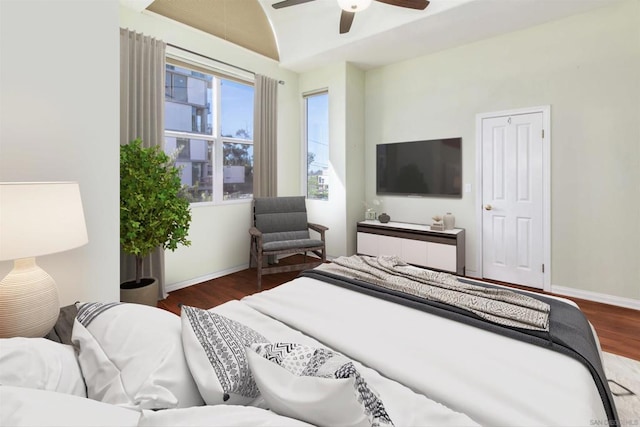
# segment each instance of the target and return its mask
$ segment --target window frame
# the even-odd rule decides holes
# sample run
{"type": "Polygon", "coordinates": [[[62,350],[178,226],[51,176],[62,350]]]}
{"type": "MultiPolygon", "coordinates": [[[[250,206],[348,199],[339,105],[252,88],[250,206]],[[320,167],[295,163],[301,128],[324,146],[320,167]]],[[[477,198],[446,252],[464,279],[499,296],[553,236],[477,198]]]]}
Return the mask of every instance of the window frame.
{"type": "MultiPolygon", "coordinates": [[[[165,141],[168,137],[200,140],[211,141],[212,146],[210,162],[213,168],[211,200],[199,202],[189,202],[192,207],[219,205],[228,205],[240,203],[250,203],[253,197],[252,191],[252,197],[229,199],[224,199],[224,184],[223,180],[224,158],[223,151],[225,142],[244,144],[254,146],[254,139],[248,139],[225,137],[221,136],[221,111],[222,107],[221,86],[223,80],[231,81],[249,86],[254,90],[255,98],[255,81],[247,79],[243,79],[233,75],[224,73],[200,64],[192,64],[184,58],[168,56],[166,65],[187,69],[191,71],[206,74],[212,77],[211,94],[211,102],[214,110],[211,115],[211,134],[185,131],[170,130],[165,127],[163,134],[163,150],[165,141]]],[[[165,101],[175,102],[166,99],[166,84],[165,87],[165,101]]],[[[172,73],[171,69],[166,69],[165,73],[172,73]]],[[[176,157],[176,161],[185,161],[176,157]]],[[[175,103],[190,104],[179,101],[175,103]]]]}
{"type": "MultiPolygon", "coordinates": [[[[309,187],[308,183],[309,177],[309,173],[308,156],[309,152],[308,123],[308,99],[315,96],[323,95],[327,95],[327,114],[329,114],[329,88],[322,88],[315,90],[306,92],[302,94],[302,119],[302,140],[302,160],[303,164],[302,173],[302,187],[305,195],[305,199],[323,202],[328,202],[330,199],[330,187],[327,193],[327,199],[313,198],[314,199],[309,198],[309,187]]],[[[330,142],[327,140],[327,168],[329,169],[330,149],[330,142]]],[[[327,138],[329,139],[330,131],[330,121],[327,119],[327,138]]]]}

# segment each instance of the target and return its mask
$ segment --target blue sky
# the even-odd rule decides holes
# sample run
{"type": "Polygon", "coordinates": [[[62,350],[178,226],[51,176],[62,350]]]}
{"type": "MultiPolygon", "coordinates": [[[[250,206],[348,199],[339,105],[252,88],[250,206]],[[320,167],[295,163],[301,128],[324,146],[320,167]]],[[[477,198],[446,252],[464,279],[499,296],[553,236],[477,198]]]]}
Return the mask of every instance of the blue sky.
{"type": "Polygon", "coordinates": [[[234,135],[240,129],[244,129],[248,131],[250,137],[253,138],[253,105],[254,87],[229,80],[223,80],[221,87],[221,135],[234,135]]]}
{"type": "Polygon", "coordinates": [[[315,171],[315,170],[327,168],[329,163],[328,157],[329,153],[328,146],[328,94],[324,93],[307,97],[307,128],[308,152],[316,154],[314,162],[308,168],[315,171]]]}

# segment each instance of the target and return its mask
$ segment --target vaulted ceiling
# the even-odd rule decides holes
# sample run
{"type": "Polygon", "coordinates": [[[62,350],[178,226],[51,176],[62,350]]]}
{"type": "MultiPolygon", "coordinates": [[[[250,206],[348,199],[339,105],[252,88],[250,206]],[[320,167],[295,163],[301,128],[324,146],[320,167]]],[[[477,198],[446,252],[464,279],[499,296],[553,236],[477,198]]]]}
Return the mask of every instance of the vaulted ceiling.
{"type": "Polygon", "coordinates": [[[368,9],[357,12],[350,33],[339,34],[338,27],[341,10],[336,0],[313,0],[290,7],[276,9],[271,6],[279,0],[121,0],[123,4],[141,10],[145,9],[201,30],[278,61],[283,67],[302,72],[339,60],[351,62],[364,69],[369,69],[546,22],[594,9],[621,0],[432,0],[425,10],[406,9],[374,1],[368,9]]]}
{"type": "Polygon", "coordinates": [[[146,9],[236,44],[273,59],[279,60],[277,45],[271,26],[261,4],[256,0],[155,0],[146,9]]]}

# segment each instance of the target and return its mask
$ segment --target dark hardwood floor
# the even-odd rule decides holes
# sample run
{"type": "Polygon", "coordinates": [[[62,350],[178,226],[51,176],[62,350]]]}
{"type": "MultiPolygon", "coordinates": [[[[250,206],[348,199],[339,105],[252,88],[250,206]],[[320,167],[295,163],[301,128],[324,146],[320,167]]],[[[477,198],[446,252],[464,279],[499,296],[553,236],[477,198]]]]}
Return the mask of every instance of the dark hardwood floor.
{"type": "MultiPolygon", "coordinates": [[[[580,299],[564,297],[577,303],[597,331],[603,350],[640,361],[640,311],[580,299]]],[[[158,307],[179,314],[181,304],[207,309],[234,299],[238,299],[257,292],[256,285],[256,274],[255,269],[248,269],[175,291],[170,293],[168,298],[158,303],[158,307]]],[[[263,290],[270,289],[295,278],[299,272],[290,272],[262,276],[263,290]]],[[[296,260],[296,256],[282,259],[280,263],[290,263],[296,260]]]]}
{"type": "MultiPolygon", "coordinates": [[[[244,270],[168,293],[168,298],[158,302],[158,307],[162,308],[177,314],[180,313],[179,303],[195,307],[206,309],[219,305],[231,300],[238,299],[257,292],[256,270],[254,268],[244,270]]],[[[262,276],[262,290],[270,289],[298,277],[299,271],[271,274],[262,276]]],[[[280,264],[290,264],[295,262],[298,255],[280,260],[280,264]]]]}

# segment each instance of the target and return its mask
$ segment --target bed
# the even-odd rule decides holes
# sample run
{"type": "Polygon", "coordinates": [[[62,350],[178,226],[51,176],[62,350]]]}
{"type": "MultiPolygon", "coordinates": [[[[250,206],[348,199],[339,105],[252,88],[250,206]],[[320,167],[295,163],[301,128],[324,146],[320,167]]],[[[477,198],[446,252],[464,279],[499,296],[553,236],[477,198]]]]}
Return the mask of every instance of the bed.
{"type": "MultiPolygon", "coordinates": [[[[513,320],[486,320],[482,300],[473,294],[465,304],[444,302],[440,293],[424,296],[386,284],[406,281],[398,269],[413,269],[395,258],[384,262],[401,265],[390,278],[366,280],[370,272],[318,267],[281,286],[206,310],[183,306],[181,317],[156,308],[129,304],[82,303],[74,320],[70,345],[43,339],[11,338],[0,341],[0,425],[325,425],[465,426],[470,425],[613,425],[618,419],[602,369],[599,346],[595,333],[575,304],[559,298],[536,297],[536,304],[550,305],[546,331],[502,324],[513,320]]],[[[481,282],[448,277],[474,292],[497,293],[513,299],[512,291],[481,282]]],[[[346,266],[379,259],[344,256],[346,266]]],[[[412,282],[429,273],[429,280],[441,274],[416,268],[412,282]]],[[[529,305],[529,293],[517,291],[515,299],[529,305]]],[[[416,290],[423,293],[424,285],[415,285],[416,290]]]]}

